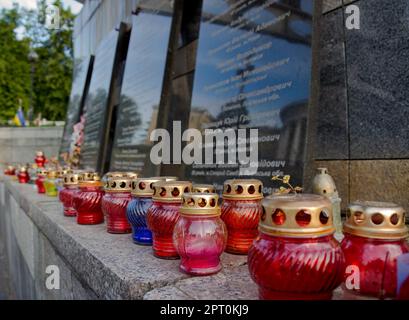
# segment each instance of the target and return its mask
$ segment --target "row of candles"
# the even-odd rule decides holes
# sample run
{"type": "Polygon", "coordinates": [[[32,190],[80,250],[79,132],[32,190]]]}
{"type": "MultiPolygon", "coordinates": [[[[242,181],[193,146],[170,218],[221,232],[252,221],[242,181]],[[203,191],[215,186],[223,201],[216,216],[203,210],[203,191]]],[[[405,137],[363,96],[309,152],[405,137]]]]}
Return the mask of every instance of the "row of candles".
{"type": "MultiPolygon", "coordinates": [[[[42,169],[36,158],[39,169],[36,181],[38,192],[59,197],[63,205],[65,216],[76,217],[78,225],[99,224],[105,222],[109,233],[132,233],[132,240],[139,245],[151,245],[155,256],[162,259],[181,259],[180,270],[191,275],[207,275],[216,273],[221,270],[220,256],[225,251],[232,254],[247,255],[250,274],[259,287],[259,296],[263,299],[330,299],[335,288],[342,284],[344,290],[368,296],[396,298],[406,298],[409,285],[409,277],[397,293],[397,260],[409,251],[408,234],[403,207],[390,203],[358,202],[350,204],[346,222],[343,227],[345,237],[340,244],[334,237],[335,228],[331,202],[325,196],[309,194],[292,194],[263,197],[261,181],[253,179],[236,179],[224,181],[221,205],[213,185],[195,185],[188,181],[178,181],[178,177],[159,177],[141,178],[130,172],[109,172],[101,179],[97,173],[66,170],[59,171],[42,169]]],[[[24,179],[18,178],[21,183],[28,182],[24,173],[24,179]]]]}

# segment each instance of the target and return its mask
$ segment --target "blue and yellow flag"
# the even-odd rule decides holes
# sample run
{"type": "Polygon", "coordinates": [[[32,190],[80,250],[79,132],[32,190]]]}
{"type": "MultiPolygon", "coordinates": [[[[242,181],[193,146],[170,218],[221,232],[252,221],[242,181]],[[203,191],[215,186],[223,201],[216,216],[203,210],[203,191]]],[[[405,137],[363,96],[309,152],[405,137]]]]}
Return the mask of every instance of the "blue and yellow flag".
{"type": "Polygon", "coordinates": [[[20,107],[17,112],[13,120],[14,123],[18,126],[26,127],[25,126],[25,120],[23,111],[21,107],[20,107]]]}

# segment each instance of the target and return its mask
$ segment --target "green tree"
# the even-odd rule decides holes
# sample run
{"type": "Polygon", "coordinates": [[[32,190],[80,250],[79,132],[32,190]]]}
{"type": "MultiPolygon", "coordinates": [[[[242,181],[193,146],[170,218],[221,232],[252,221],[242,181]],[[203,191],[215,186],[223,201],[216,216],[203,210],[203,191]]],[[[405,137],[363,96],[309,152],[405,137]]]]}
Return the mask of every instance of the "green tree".
{"type": "Polygon", "coordinates": [[[33,69],[33,92],[32,101],[35,113],[40,113],[49,120],[64,120],[70,92],[73,67],[73,54],[72,35],[74,16],[69,10],[63,8],[61,0],[56,0],[52,3],[59,8],[60,25],[58,29],[47,28],[45,15],[47,4],[46,0],[37,0],[37,10],[29,10],[19,7],[16,3],[11,10],[2,10],[0,16],[0,119],[5,120],[12,118],[18,108],[20,98],[26,115],[30,104],[31,80],[31,73],[33,69]],[[27,60],[31,49],[37,54],[38,59],[31,63],[27,60]],[[16,30],[22,30],[22,37],[17,37],[16,30]]]}
{"type": "Polygon", "coordinates": [[[30,90],[30,65],[27,58],[30,48],[30,42],[28,39],[18,40],[14,30],[21,25],[21,18],[18,6],[14,5],[13,9],[7,10],[3,9],[0,13],[0,118],[3,122],[14,117],[19,105],[20,99],[23,109],[28,111],[30,90]]]}

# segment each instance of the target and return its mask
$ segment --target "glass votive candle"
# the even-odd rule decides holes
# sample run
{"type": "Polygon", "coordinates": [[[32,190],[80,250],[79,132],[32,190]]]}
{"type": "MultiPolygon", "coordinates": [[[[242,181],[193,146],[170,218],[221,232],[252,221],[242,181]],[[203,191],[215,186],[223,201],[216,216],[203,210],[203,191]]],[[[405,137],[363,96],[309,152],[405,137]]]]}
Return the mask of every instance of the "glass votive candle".
{"type": "Polygon", "coordinates": [[[132,228],[132,236],[134,243],[142,245],[152,245],[152,234],[147,225],[146,218],[147,213],[152,204],[152,197],[154,193],[153,184],[160,181],[174,181],[178,178],[162,177],[152,177],[150,178],[137,178],[132,181],[132,192],[131,190],[132,199],[129,203],[126,211],[128,220],[131,224],[132,228]]]}
{"type": "Polygon", "coordinates": [[[78,185],[79,187],[79,178],[80,174],[76,173],[68,173],[64,176],[63,183],[63,189],[59,193],[59,198],[63,205],[63,209],[64,215],[72,217],[77,215],[77,211],[74,207],[74,198],[76,194],[79,190],[78,185]]]}
{"type": "Polygon", "coordinates": [[[43,151],[37,151],[36,154],[36,156],[34,160],[38,168],[42,168],[44,167],[46,162],[46,158],[43,151]]]}
{"type": "Polygon", "coordinates": [[[193,184],[192,188],[192,192],[195,193],[216,193],[215,187],[213,185],[207,184],[193,184]]]}
{"type": "Polygon", "coordinates": [[[14,176],[16,172],[16,171],[15,167],[11,165],[8,165],[6,169],[5,168],[4,173],[5,175],[14,176]]]}
{"type": "Polygon", "coordinates": [[[49,170],[47,174],[47,176],[44,181],[44,185],[46,193],[46,195],[52,197],[56,197],[58,193],[57,186],[56,187],[57,171],[55,170],[49,170]]]}
{"type": "Polygon", "coordinates": [[[42,168],[37,171],[37,177],[35,181],[36,187],[37,185],[37,190],[39,194],[43,194],[46,192],[44,184],[45,180],[46,177],[48,173],[45,169],[42,168]]]}
{"type": "Polygon", "coordinates": [[[131,179],[124,177],[114,177],[108,179],[105,184],[105,193],[102,199],[101,207],[107,222],[107,232],[112,233],[119,234],[131,232],[131,226],[126,217],[126,209],[128,204],[131,199],[131,191],[132,183],[131,179]]]}
{"type": "Polygon", "coordinates": [[[255,179],[235,179],[225,181],[222,196],[223,199],[221,207],[221,219],[225,222],[228,232],[226,252],[237,254],[247,254],[249,249],[252,244],[254,239],[258,236],[258,225],[262,210],[261,201],[263,197],[262,192],[262,182],[255,179]]]}
{"type": "Polygon", "coordinates": [[[18,171],[18,172],[17,176],[19,183],[25,184],[29,182],[30,180],[30,178],[27,167],[25,166],[21,166],[18,171]]]}
{"type": "Polygon", "coordinates": [[[193,275],[208,275],[216,273],[221,270],[222,266],[220,261],[220,257],[226,247],[227,231],[224,223],[220,218],[220,208],[218,204],[218,195],[214,193],[185,193],[183,196],[183,202],[179,211],[180,217],[175,226],[173,234],[173,239],[174,245],[181,259],[180,268],[183,272],[193,275]]]}
{"type": "Polygon", "coordinates": [[[359,201],[350,204],[348,209],[346,222],[344,224],[343,231],[345,236],[341,244],[345,256],[347,268],[345,274],[345,283],[342,289],[366,296],[373,296],[379,298],[395,298],[397,294],[397,257],[401,255],[409,252],[409,245],[405,239],[408,237],[408,229],[405,225],[404,208],[392,203],[359,201]],[[347,280],[351,277],[355,277],[359,283],[354,285],[353,281],[348,285],[347,280]],[[357,278],[353,271],[359,273],[357,278]]]}
{"type": "Polygon", "coordinates": [[[77,224],[89,225],[102,223],[104,220],[104,216],[101,207],[101,201],[104,194],[103,185],[98,174],[93,172],[84,172],[79,175],[79,190],[75,193],[74,198],[74,208],[77,212],[77,224]]]}
{"type": "Polygon", "coordinates": [[[249,251],[248,264],[251,277],[258,285],[260,299],[276,299],[283,300],[300,299],[305,300],[328,299],[332,297],[332,291],[342,283],[344,271],[344,256],[340,246],[333,236],[335,229],[333,224],[332,207],[331,202],[325,197],[317,195],[301,194],[268,196],[262,201],[263,209],[259,227],[261,235],[254,243],[249,251]]]}
{"type": "Polygon", "coordinates": [[[154,192],[152,206],[148,209],[147,218],[147,224],[152,233],[153,243],[153,252],[156,257],[164,259],[177,259],[179,256],[173,244],[173,231],[177,221],[179,218],[179,211],[182,201],[182,196],[183,194],[191,191],[192,186],[191,182],[183,181],[160,181],[153,184],[154,192]]]}

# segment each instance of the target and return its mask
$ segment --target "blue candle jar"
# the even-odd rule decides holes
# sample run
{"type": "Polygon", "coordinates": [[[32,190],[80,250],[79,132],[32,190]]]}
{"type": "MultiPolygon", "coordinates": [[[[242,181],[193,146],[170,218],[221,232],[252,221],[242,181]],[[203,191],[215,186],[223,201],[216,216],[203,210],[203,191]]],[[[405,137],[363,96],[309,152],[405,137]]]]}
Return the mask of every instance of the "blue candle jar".
{"type": "Polygon", "coordinates": [[[153,184],[159,181],[174,181],[178,179],[175,177],[153,177],[149,178],[137,178],[132,181],[132,198],[127,207],[127,217],[132,227],[132,236],[134,243],[142,245],[152,245],[152,234],[147,226],[146,219],[146,215],[152,203],[152,197],[154,193],[153,184]]]}

